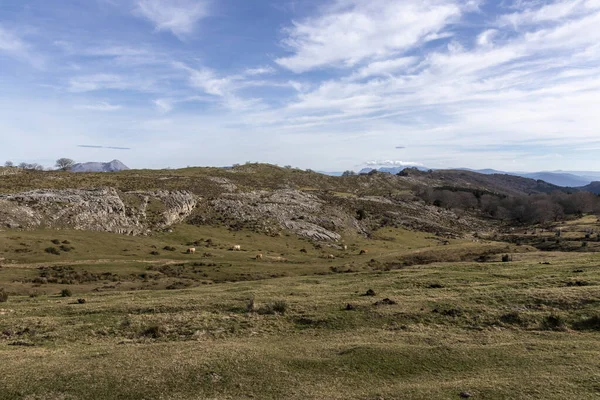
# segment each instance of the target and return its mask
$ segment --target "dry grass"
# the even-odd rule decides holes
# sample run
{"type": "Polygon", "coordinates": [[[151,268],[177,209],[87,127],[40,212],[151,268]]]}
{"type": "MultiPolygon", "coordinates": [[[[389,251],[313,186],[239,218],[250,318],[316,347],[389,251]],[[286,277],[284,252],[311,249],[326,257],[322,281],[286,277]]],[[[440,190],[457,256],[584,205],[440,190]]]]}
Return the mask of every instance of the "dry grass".
{"type": "MultiPolygon", "coordinates": [[[[125,282],[110,291],[90,292],[86,282],[69,285],[75,297],[61,299],[59,290],[37,296],[11,295],[0,311],[0,353],[1,399],[138,399],[256,398],[267,399],[437,399],[458,398],[459,392],[468,391],[477,399],[593,399],[600,393],[597,371],[600,366],[599,313],[600,258],[593,254],[548,253],[551,264],[540,264],[540,253],[526,252],[515,256],[514,262],[460,262],[407,266],[399,270],[375,271],[368,267],[371,256],[348,255],[344,262],[365,265],[360,273],[320,274],[338,262],[316,258],[308,242],[284,237],[260,243],[260,250],[285,253],[289,264],[250,261],[257,239],[237,232],[236,243],[249,252],[228,252],[230,232],[213,231],[214,242],[227,242],[227,249],[211,248],[212,260],[233,264],[221,267],[221,273],[235,274],[245,268],[288,273],[287,277],[232,282],[227,281],[177,290],[128,290],[125,282]],[[251,297],[253,311],[274,309],[273,313],[247,312],[251,297]],[[397,304],[374,305],[387,297],[397,304]],[[75,300],[85,290],[85,304],[75,300]],[[377,296],[360,296],[372,288],[377,296]],[[308,254],[299,251],[303,246],[311,249],[308,254]],[[273,309],[279,300],[285,308],[273,309]]],[[[401,258],[403,249],[383,247],[404,241],[431,247],[404,251],[471,250],[477,243],[456,243],[438,247],[434,240],[389,230],[385,240],[351,243],[381,253],[383,261],[401,258]]],[[[169,263],[128,263],[123,255],[107,260],[97,266],[98,270],[109,269],[119,276],[127,276],[145,266],[145,273],[161,273],[146,268],[169,263]]],[[[184,227],[159,237],[139,238],[140,242],[179,246],[195,228],[184,227]]],[[[37,269],[9,265],[0,269],[0,284],[15,287],[13,280],[20,273],[37,273],[37,269]]],[[[77,257],[84,245],[71,232],[49,237],[71,241],[76,249],[63,257],[77,257]]],[[[180,274],[162,279],[183,280],[193,266],[186,264],[180,274]]],[[[72,266],[74,271],[93,268],[85,263],[72,266]]],[[[172,254],[176,266],[180,254],[172,254]]]]}

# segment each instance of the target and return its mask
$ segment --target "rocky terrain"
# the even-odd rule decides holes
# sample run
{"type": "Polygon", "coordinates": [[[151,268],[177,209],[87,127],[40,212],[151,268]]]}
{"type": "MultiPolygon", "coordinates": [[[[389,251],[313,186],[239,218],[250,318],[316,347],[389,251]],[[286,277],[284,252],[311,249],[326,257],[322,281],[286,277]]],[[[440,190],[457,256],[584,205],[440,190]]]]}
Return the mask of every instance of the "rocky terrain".
{"type": "Polygon", "coordinates": [[[21,171],[14,173],[15,169],[5,169],[0,179],[0,228],[21,229],[51,228],[56,229],[69,228],[135,235],[149,234],[181,222],[197,225],[220,226],[235,230],[244,228],[269,235],[288,233],[319,241],[338,241],[346,234],[368,236],[382,227],[399,227],[428,232],[445,237],[471,237],[476,232],[495,230],[496,223],[474,210],[435,206],[415,195],[424,188],[443,190],[479,191],[501,198],[556,191],[558,187],[541,181],[505,175],[485,175],[467,171],[440,171],[426,172],[410,169],[397,176],[380,173],[359,176],[331,177],[310,171],[259,164],[248,164],[229,169],[211,168],[192,168],[180,170],[147,170],[107,173],[74,173],[51,171],[21,171]]]}
{"type": "Polygon", "coordinates": [[[156,191],[152,192],[138,191],[121,193],[113,188],[100,188],[96,189],[37,190],[14,194],[0,195],[0,224],[12,229],[61,228],[70,228],[80,230],[102,231],[134,235],[145,234],[152,230],[164,228],[184,220],[194,209],[197,203],[197,196],[185,191],[172,192],[164,191],[156,191]]]}

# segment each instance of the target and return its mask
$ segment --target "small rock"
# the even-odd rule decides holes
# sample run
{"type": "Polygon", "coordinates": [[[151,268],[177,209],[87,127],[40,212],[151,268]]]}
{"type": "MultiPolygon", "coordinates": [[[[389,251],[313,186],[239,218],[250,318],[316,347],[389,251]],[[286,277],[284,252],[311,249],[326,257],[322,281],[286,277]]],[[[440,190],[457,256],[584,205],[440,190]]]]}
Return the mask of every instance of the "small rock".
{"type": "Polygon", "coordinates": [[[86,302],[86,300],[82,298],[80,298],[77,300],[78,304],[85,304],[86,302]]]}
{"type": "Polygon", "coordinates": [[[461,392],[460,395],[461,398],[471,398],[472,396],[472,394],[468,392],[461,392]]]}
{"type": "Polygon", "coordinates": [[[374,303],[375,306],[384,305],[395,305],[398,303],[388,298],[385,298],[385,299],[378,301],[374,303]]]}
{"type": "Polygon", "coordinates": [[[369,289],[361,296],[375,296],[376,294],[374,290],[373,289],[369,289]]]}
{"type": "Polygon", "coordinates": [[[349,311],[351,310],[355,310],[355,306],[349,303],[348,303],[345,308],[345,310],[349,311]]]}

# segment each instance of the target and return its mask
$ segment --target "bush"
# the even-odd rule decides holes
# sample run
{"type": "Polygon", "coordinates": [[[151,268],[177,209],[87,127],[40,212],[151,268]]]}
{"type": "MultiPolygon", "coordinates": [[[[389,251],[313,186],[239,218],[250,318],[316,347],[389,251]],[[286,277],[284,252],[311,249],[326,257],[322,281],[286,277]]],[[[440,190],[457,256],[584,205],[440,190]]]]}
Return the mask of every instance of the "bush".
{"type": "Polygon", "coordinates": [[[141,331],[141,336],[157,339],[163,336],[164,334],[164,330],[161,326],[157,325],[151,325],[141,331]]]}
{"type": "Polygon", "coordinates": [[[172,246],[165,246],[163,249],[166,251],[176,251],[176,248],[172,246]]]}
{"type": "Polygon", "coordinates": [[[59,245],[61,243],[60,240],[56,239],[51,240],[52,243],[56,245],[59,245]]]}
{"type": "Polygon", "coordinates": [[[573,324],[573,328],[577,330],[581,330],[600,331],[600,314],[578,321],[573,324]]]}
{"type": "Polygon", "coordinates": [[[70,289],[68,288],[64,288],[66,289],[62,289],[60,294],[62,298],[63,297],[71,297],[72,295],[72,293],[70,289]]]}
{"type": "Polygon", "coordinates": [[[276,301],[265,305],[260,308],[259,307],[258,313],[263,315],[267,314],[271,315],[276,313],[283,314],[287,311],[287,304],[285,301],[279,300],[281,301],[276,301]]]}
{"type": "Polygon", "coordinates": [[[67,240],[65,240],[61,243],[67,245],[71,244],[71,242],[67,240]]]}
{"type": "Polygon", "coordinates": [[[69,252],[75,248],[73,247],[72,247],[65,245],[61,245],[60,248],[63,252],[69,252]]]}
{"type": "Polygon", "coordinates": [[[3,288],[1,289],[0,290],[0,303],[5,302],[7,302],[8,298],[8,294],[3,288]]]}
{"type": "Polygon", "coordinates": [[[511,259],[510,255],[506,254],[502,256],[502,262],[510,262],[511,260],[511,259]]]}
{"type": "Polygon", "coordinates": [[[156,256],[160,255],[161,254],[157,251],[153,251],[151,252],[150,253],[150,254],[156,256]]]}
{"type": "Polygon", "coordinates": [[[248,302],[246,305],[246,311],[250,313],[250,312],[254,312],[256,310],[254,297],[252,296],[248,301],[248,302]]]}
{"type": "Polygon", "coordinates": [[[45,249],[45,252],[51,254],[56,255],[60,255],[60,250],[54,247],[49,247],[45,249]]]}
{"type": "Polygon", "coordinates": [[[86,300],[82,298],[80,298],[77,300],[78,304],[85,304],[86,302],[86,300]]]}
{"type": "Polygon", "coordinates": [[[547,330],[564,330],[566,325],[564,319],[559,315],[552,314],[543,318],[541,325],[542,329],[547,330]]]}
{"type": "Polygon", "coordinates": [[[524,321],[521,316],[519,312],[515,311],[501,315],[500,320],[502,323],[514,325],[524,325],[524,321]]]}

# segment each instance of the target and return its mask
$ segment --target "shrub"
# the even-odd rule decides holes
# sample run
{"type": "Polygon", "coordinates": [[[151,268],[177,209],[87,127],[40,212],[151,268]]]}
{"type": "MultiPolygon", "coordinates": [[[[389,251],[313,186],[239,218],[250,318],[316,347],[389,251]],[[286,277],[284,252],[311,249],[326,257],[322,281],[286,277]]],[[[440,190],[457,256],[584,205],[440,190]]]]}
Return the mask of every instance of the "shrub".
{"type": "Polygon", "coordinates": [[[510,255],[506,254],[502,256],[502,262],[510,262],[511,260],[511,259],[510,255]]]}
{"type": "Polygon", "coordinates": [[[271,315],[276,313],[283,314],[287,311],[287,303],[284,301],[281,300],[269,303],[268,303],[258,309],[258,313],[263,315],[267,314],[271,315]]]}
{"type": "Polygon", "coordinates": [[[273,303],[272,306],[273,310],[278,313],[283,314],[287,311],[287,307],[288,307],[287,303],[284,301],[280,300],[273,303]]]}
{"type": "Polygon", "coordinates": [[[61,243],[60,240],[56,239],[51,240],[52,243],[56,245],[59,245],[61,243]]]}
{"type": "Polygon", "coordinates": [[[564,330],[566,325],[564,319],[559,315],[552,314],[543,318],[541,325],[542,329],[547,330],[564,330]]]}
{"type": "Polygon", "coordinates": [[[147,327],[141,331],[141,336],[157,339],[163,336],[164,334],[164,329],[160,326],[155,324],[147,327]]]}
{"type": "Polygon", "coordinates": [[[518,311],[512,311],[514,312],[507,313],[500,316],[500,321],[506,324],[518,325],[522,325],[525,323],[524,322],[521,316],[518,311]]]}
{"type": "Polygon", "coordinates": [[[61,245],[60,248],[63,252],[69,252],[75,248],[73,247],[72,247],[65,245],[61,245]]]}
{"type": "Polygon", "coordinates": [[[574,323],[573,328],[577,330],[585,330],[600,331],[600,314],[599,314],[582,320],[574,323]]]}
{"type": "Polygon", "coordinates": [[[54,247],[49,247],[45,249],[45,252],[51,254],[56,255],[60,255],[60,250],[54,247]]]}
{"type": "Polygon", "coordinates": [[[248,300],[248,301],[246,305],[246,311],[250,313],[250,312],[254,312],[256,310],[255,305],[255,300],[253,296],[248,300]]]}
{"type": "Polygon", "coordinates": [[[86,300],[82,298],[80,298],[77,300],[78,304],[85,304],[86,302],[86,300]]]}
{"type": "Polygon", "coordinates": [[[0,303],[5,302],[7,302],[8,298],[8,294],[3,288],[1,289],[0,290],[0,303]]]}
{"type": "Polygon", "coordinates": [[[176,248],[172,246],[165,246],[163,249],[166,251],[176,251],[176,248]]]}
{"type": "Polygon", "coordinates": [[[67,245],[71,244],[71,242],[67,240],[65,240],[61,243],[67,245]]]}
{"type": "Polygon", "coordinates": [[[160,255],[161,254],[157,251],[153,251],[151,252],[150,253],[150,254],[156,256],[160,255]]]}
{"type": "Polygon", "coordinates": [[[60,294],[62,298],[63,297],[71,297],[72,295],[72,293],[70,289],[68,288],[64,288],[66,289],[62,289],[60,294]]]}
{"type": "Polygon", "coordinates": [[[362,209],[358,209],[360,210],[357,210],[357,219],[359,220],[363,220],[367,218],[367,214],[366,210],[362,209]]]}

